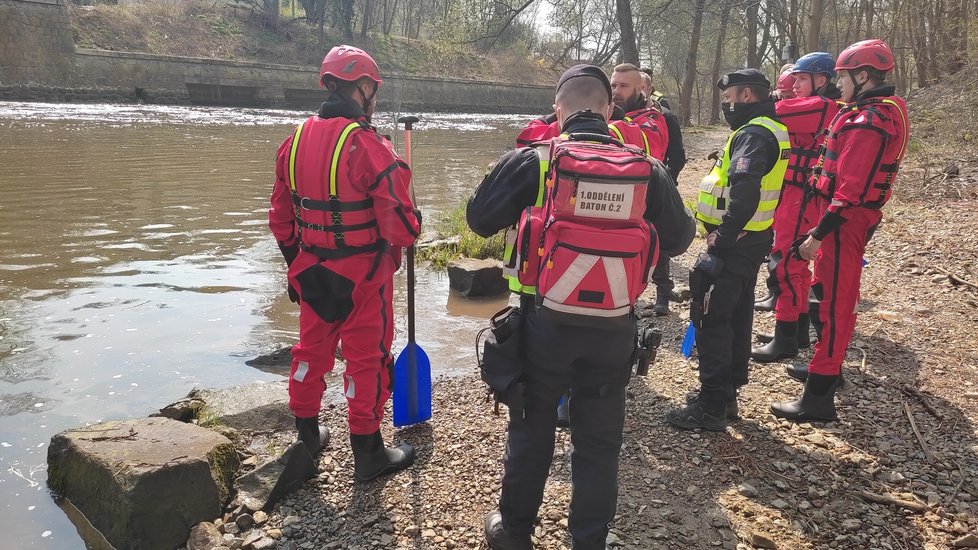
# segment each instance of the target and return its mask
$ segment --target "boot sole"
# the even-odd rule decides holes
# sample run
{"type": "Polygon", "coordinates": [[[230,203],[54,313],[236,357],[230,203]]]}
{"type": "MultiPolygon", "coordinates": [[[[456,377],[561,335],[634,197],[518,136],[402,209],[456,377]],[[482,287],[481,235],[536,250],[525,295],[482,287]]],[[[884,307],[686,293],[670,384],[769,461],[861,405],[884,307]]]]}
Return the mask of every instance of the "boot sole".
{"type": "Polygon", "coordinates": [[[751,357],[755,362],[764,364],[778,362],[784,359],[789,359],[798,357],[798,352],[794,353],[783,353],[772,356],[762,356],[760,357],[752,353],[751,357]]]}
{"type": "Polygon", "coordinates": [[[361,477],[355,473],[354,476],[357,482],[365,483],[381,477],[395,473],[404,470],[413,466],[414,462],[413,460],[407,465],[389,466],[377,473],[367,477],[361,477]]]}
{"type": "Polygon", "coordinates": [[[670,425],[677,428],[690,431],[698,429],[714,432],[724,432],[727,428],[726,423],[721,426],[710,426],[699,423],[689,423],[681,420],[677,420],[666,417],[666,422],[670,425]]]}
{"type": "Polygon", "coordinates": [[[838,415],[830,418],[826,417],[818,417],[806,414],[792,415],[785,414],[783,415],[778,413],[772,405],[771,411],[774,416],[778,418],[794,422],[833,422],[838,420],[838,415]]]}

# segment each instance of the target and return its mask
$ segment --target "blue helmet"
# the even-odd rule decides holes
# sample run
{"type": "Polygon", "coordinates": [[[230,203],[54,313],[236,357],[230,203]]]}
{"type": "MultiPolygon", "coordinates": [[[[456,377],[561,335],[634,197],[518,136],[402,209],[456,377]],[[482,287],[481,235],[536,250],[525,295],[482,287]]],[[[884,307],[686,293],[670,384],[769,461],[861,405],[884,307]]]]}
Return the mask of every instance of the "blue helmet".
{"type": "Polygon", "coordinates": [[[826,52],[812,52],[801,57],[796,61],[791,70],[792,73],[803,73],[824,74],[831,78],[835,78],[835,60],[832,55],[826,52]]]}

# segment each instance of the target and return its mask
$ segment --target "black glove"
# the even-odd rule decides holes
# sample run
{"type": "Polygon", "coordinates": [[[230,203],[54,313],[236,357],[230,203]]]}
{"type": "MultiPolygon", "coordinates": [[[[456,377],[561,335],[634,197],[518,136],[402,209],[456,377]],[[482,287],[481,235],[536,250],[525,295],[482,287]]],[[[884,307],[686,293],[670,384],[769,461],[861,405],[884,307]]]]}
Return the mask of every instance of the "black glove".
{"type": "Polygon", "coordinates": [[[295,244],[289,245],[285,245],[283,242],[279,241],[277,243],[284,258],[285,258],[287,265],[290,266],[297,256],[299,252],[299,245],[297,241],[295,244]]]}
{"type": "Polygon", "coordinates": [[[792,242],[788,250],[789,257],[799,260],[804,260],[800,254],[800,247],[808,238],[810,234],[804,234],[792,242]]]}
{"type": "Polygon", "coordinates": [[[296,289],[289,282],[287,286],[287,290],[291,303],[301,303],[300,295],[296,289]]]}
{"type": "Polygon", "coordinates": [[[418,220],[419,227],[419,229],[422,224],[422,214],[420,210],[421,209],[414,208],[413,212],[417,220],[418,220]]]}

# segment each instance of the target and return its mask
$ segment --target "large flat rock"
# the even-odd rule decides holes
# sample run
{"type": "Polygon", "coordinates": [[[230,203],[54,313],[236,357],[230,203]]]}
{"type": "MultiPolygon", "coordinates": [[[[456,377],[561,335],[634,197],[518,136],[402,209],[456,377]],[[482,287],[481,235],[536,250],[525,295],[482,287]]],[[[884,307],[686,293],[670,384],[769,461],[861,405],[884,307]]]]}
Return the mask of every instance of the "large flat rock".
{"type": "Polygon", "coordinates": [[[206,390],[195,393],[196,397],[204,401],[198,420],[205,423],[212,422],[233,428],[239,431],[251,433],[260,432],[264,433],[286,430],[294,430],[294,415],[288,407],[288,381],[276,381],[212,390],[206,390]]]}
{"type": "Polygon", "coordinates": [[[219,516],[239,465],[237,453],[229,439],[215,432],[192,424],[164,418],[149,418],[109,422],[63,432],[54,436],[48,449],[49,485],[55,492],[68,498],[105,537],[115,548],[172,549],[185,543],[192,526],[219,516]]]}
{"type": "Polygon", "coordinates": [[[467,297],[494,296],[504,293],[508,291],[508,282],[503,277],[502,261],[488,259],[483,259],[461,258],[450,263],[448,267],[449,286],[467,297]]]}

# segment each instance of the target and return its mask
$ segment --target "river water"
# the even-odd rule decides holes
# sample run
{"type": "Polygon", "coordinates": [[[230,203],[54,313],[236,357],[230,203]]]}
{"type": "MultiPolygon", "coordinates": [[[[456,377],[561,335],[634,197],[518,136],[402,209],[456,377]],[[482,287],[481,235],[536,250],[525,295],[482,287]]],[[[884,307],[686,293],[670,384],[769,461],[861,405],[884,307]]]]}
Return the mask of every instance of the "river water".
{"type": "MultiPolygon", "coordinates": [[[[283,373],[247,367],[244,361],[296,341],[298,314],[285,294],[284,263],[266,225],[276,148],[307,112],[152,106],[16,103],[0,103],[0,477],[0,548],[83,549],[86,545],[45,488],[48,440],[59,431],[108,420],[146,416],[197,387],[221,387],[283,378],[283,373]]],[[[491,162],[510,146],[528,116],[424,114],[414,133],[415,183],[426,225],[465,200],[491,162]]],[[[429,355],[435,376],[474,368],[474,335],[490,314],[505,305],[506,298],[474,302],[449,293],[446,275],[421,269],[418,274],[418,341],[429,355]]],[[[404,271],[398,273],[396,350],[406,339],[404,271]]],[[[385,133],[393,132],[393,114],[381,113],[374,119],[385,133]]],[[[326,392],[339,399],[341,387],[334,379],[326,392]]]]}

